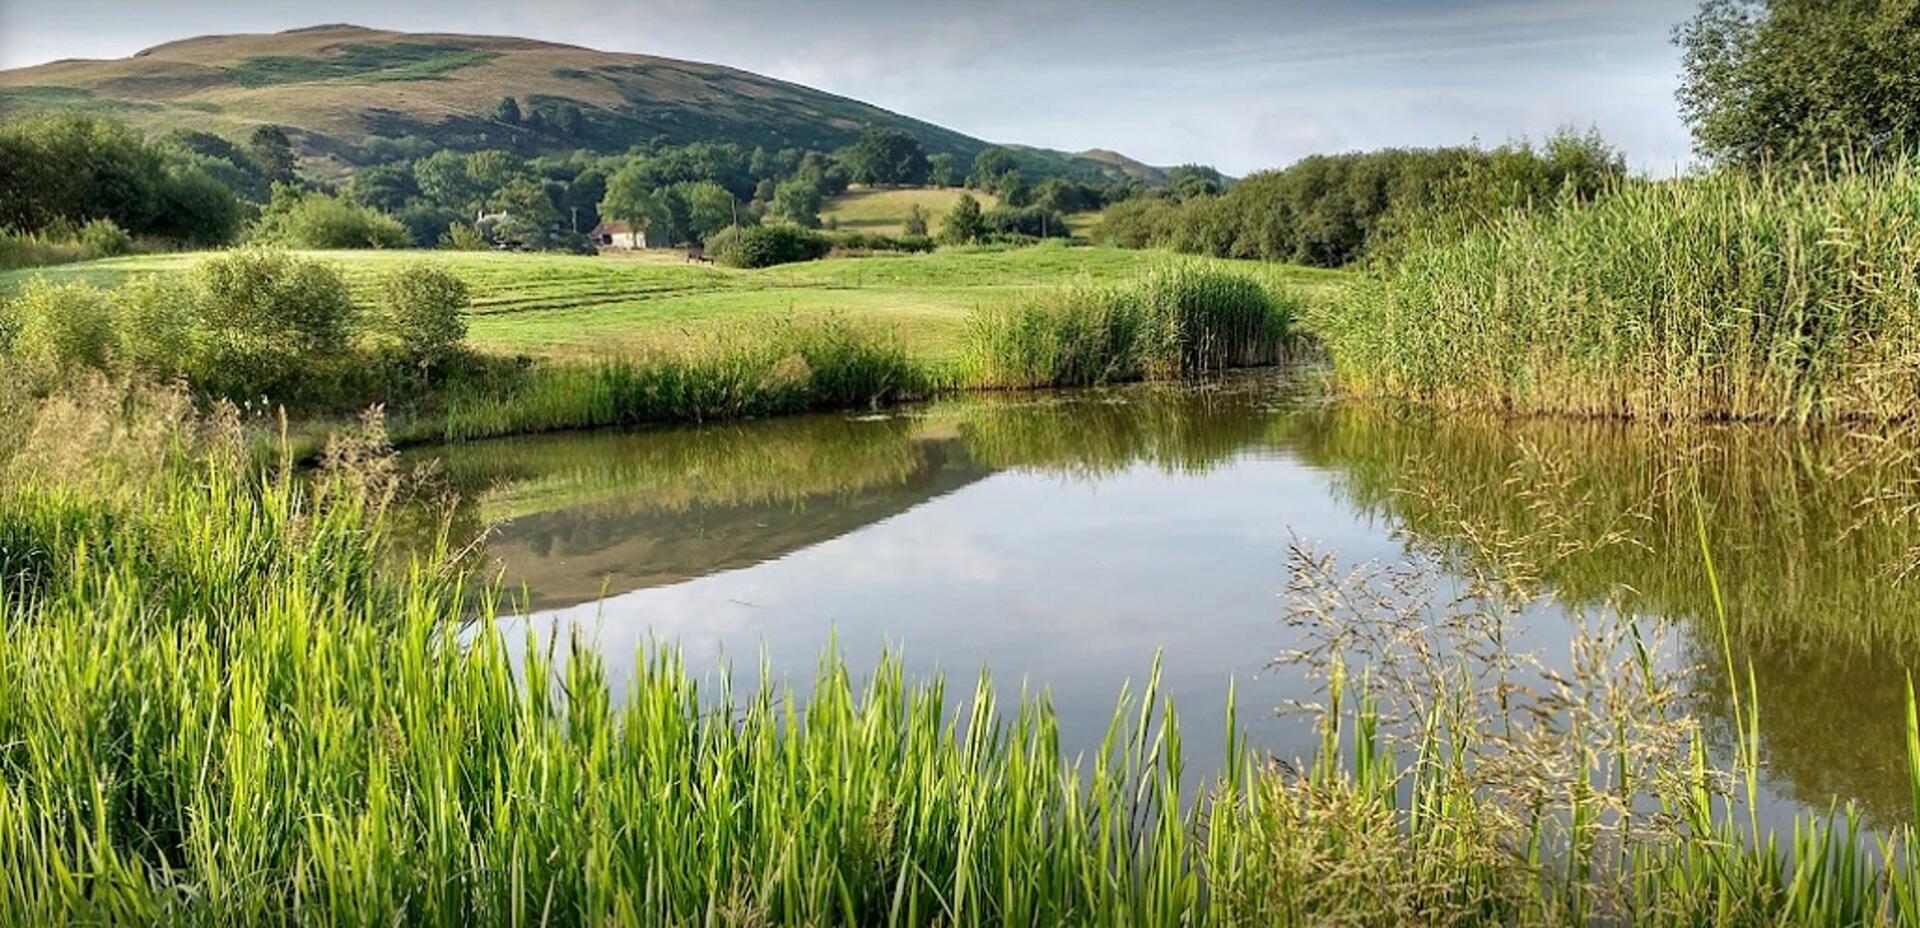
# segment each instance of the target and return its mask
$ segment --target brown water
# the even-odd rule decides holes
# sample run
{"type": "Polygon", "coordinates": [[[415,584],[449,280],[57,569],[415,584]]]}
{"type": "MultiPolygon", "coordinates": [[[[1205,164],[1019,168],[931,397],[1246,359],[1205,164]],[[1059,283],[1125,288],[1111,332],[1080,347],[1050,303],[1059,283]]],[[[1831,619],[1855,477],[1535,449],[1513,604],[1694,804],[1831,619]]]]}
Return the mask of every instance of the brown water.
{"type": "Polygon", "coordinates": [[[1564,656],[1579,614],[1618,608],[1673,630],[1692,706],[1725,743],[1725,662],[1699,538],[1704,521],[1725,593],[1734,661],[1757,674],[1767,788],[1775,811],[1853,801],[1880,820],[1905,813],[1904,686],[1920,637],[1920,598],[1899,573],[1920,550],[1911,468],[1868,439],[1742,426],[1659,429],[1632,425],[1442,417],[1320,403],[1283,377],[1259,376],[1198,388],[1141,387],[1067,394],[963,399],[873,416],[826,415],[752,423],[505,440],[431,450],[464,496],[460,528],[492,527],[484,551],[526,604],[520,622],[544,636],[579,629],[621,669],[653,643],[677,646],[693,668],[731,666],[749,679],[763,661],[775,677],[804,686],[823,650],[837,647],[859,668],[893,648],[911,669],[1048,689],[1069,740],[1097,744],[1124,681],[1141,684],[1157,654],[1186,728],[1190,768],[1217,762],[1230,679],[1254,742],[1285,758],[1310,753],[1315,742],[1302,723],[1260,711],[1316,694],[1298,674],[1269,670],[1270,658],[1297,643],[1286,623],[1290,548],[1301,544],[1353,564],[1428,556],[1456,577],[1490,571],[1539,583],[1550,599],[1526,614],[1516,646],[1564,656]]]}

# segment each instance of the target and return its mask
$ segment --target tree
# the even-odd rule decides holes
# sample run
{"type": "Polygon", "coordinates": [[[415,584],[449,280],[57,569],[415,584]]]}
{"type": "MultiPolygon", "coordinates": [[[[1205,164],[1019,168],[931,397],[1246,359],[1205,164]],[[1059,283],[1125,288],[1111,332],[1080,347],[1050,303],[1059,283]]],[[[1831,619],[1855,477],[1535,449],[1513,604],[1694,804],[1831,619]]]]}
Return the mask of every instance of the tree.
{"type": "Polygon", "coordinates": [[[512,96],[503,96],[496,106],[495,117],[498,121],[511,125],[518,125],[522,121],[523,115],[517,100],[512,96]]]}
{"type": "Polygon", "coordinates": [[[270,183],[291,183],[297,181],[297,158],[293,151],[289,138],[281,128],[275,125],[262,125],[255,128],[249,137],[247,147],[249,155],[261,172],[270,183]]]}
{"type": "Polygon", "coordinates": [[[391,213],[397,212],[421,192],[412,171],[406,163],[372,165],[361,169],[349,179],[345,189],[348,199],[357,204],[391,213]]]}
{"type": "Polygon", "coordinates": [[[605,195],[599,204],[598,211],[602,217],[624,222],[635,232],[645,234],[651,243],[668,245],[672,232],[672,217],[664,198],[647,183],[647,174],[643,163],[635,158],[607,178],[605,195]]]}
{"type": "Polygon", "coordinates": [[[466,174],[474,186],[481,191],[496,191],[506,186],[512,181],[529,175],[525,162],[508,152],[497,150],[481,150],[467,156],[465,166],[466,174]]]}
{"type": "Polygon", "coordinates": [[[732,194],[724,187],[714,181],[701,181],[677,186],[677,191],[686,204],[688,229],[694,238],[704,241],[710,235],[733,224],[735,220],[737,202],[732,194]]]}
{"type": "Polygon", "coordinates": [[[488,205],[494,211],[507,214],[500,228],[501,234],[525,241],[534,241],[542,238],[559,216],[544,185],[528,177],[521,177],[513,180],[498,190],[489,198],[488,205]]]}
{"type": "Polygon", "coordinates": [[[1016,207],[1023,207],[1032,203],[1032,189],[1019,170],[1010,170],[999,177],[994,191],[1004,204],[1016,207]]]}
{"type": "Polygon", "coordinates": [[[1197,197],[1218,195],[1226,189],[1225,176],[1211,166],[1195,164],[1185,164],[1170,169],[1167,173],[1168,184],[1178,199],[1185,200],[1197,197]]]}
{"type": "Polygon", "coordinates": [[[929,162],[921,145],[910,133],[896,129],[872,129],[863,133],[859,140],[843,154],[842,160],[855,182],[878,185],[916,185],[926,182],[929,162]]]}
{"type": "Polygon", "coordinates": [[[928,235],[929,214],[927,210],[916,202],[910,208],[904,223],[903,232],[909,236],[924,236],[928,235]]]}
{"type": "Polygon", "coordinates": [[[950,153],[943,152],[929,156],[928,161],[929,166],[927,180],[928,185],[942,187],[950,187],[958,185],[959,181],[957,159],[950,153]]]}
{"type": "Polygon", "coordinates": [[[584,134],[586,127],[586,120],[583,112],[578,105],[571,103],[564,103],[555,110],[554,125],[562,133],[568,136],[577,137],[584,134]]]}
{"type": "Polygon", "coordinates": [[[970,194],[963,193],[945,217],[940,240],[952,244],[963,244],[977,241],[984,232],[981,204],[970,194]]]}
{"type": "Polygon", "coordinates": [[[1770,160],[1791,163],[1821,161],[1846,154],[1872,155],[1913,149],[1920,141],[1920,23],[1912,3],[1892,0],[1706,0],[1693,19],[1675,29],[1674,41],[1682,50],[1685,75],[1678,96],[1683,114],[1692,127],[1697,151],[1711,159],[1749,166],[1770,160]]]}
{"type": "Polygon", "coordinates": [[[442,150],[415,163],[414,172],[416,183],[422,195],[437,206],[470,214],[475,210],[489,188],[481,188],[468,173],[466,157],[454,151],[442,150]]]}
{"type": "Polygon", "coordinates": [[[784,219],[806,228],[816,228],[821,224],[818,215],[824,201],[817,186],[804,180],[796,179],[784,182],[776,186],[772,200],[774,213],[784,219]]]}
{"type": "Polygon", "coordinates": [[[1010,150],[997,146],[993,146],[980,151],[974,159],[972,171],[967,180],[967,186],[990,192],[997,190],[1001,177],[1017,168],[1010,150]]]}

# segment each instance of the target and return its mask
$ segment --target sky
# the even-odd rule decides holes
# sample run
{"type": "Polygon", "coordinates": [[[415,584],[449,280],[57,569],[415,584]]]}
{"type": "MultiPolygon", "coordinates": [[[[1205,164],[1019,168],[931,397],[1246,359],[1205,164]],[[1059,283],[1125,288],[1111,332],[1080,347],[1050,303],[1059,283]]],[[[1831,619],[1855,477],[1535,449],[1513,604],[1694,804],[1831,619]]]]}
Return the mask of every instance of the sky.
{"type": "Polygon", "coordinates": [[[512,35],[729,65],[846,95],[982,138],[1070,150],[1106,147],[1154,164],[1209,163],[1235,175],[1288,164],[1306,155],[1377,148],[1538,139],[1560,128],[1597,129],[1642,172],[1670,175],[1691,162],[1689,138],[1674,101],[1680,60],[1668,37],[1697,0],[1092,0],[942,0],[512,0],[0,0],[0,69],[64,58],[118,58],[162,42],[208,33],[263,32],[333,22],[406,30],[512,35]]]}

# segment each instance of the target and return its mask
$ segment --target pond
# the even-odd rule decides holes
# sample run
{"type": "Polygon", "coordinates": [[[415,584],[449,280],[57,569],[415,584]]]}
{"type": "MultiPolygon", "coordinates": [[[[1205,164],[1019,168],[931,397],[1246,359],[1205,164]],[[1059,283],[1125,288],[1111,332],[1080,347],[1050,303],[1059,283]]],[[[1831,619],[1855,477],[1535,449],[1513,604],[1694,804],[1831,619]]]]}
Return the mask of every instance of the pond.
{"type": "Polygon", "coordinates": [[[456,531],[488,530],[483,547],[519,606],[510,622],[544,639],[577,631],[607,656],[617,680],[653,644],[676,646],[696,672],[731,666],[736,682],[752,683],[763,665],[777,681],[804,687],[822,653],[839,650],[858,671],[891,650],[913,671],[944,671],[952,695],[985,670],[1002,693],[1047,690],[1072,748],[1097,746],[1125,682],[1138,691],[1159,658],[1162,690],[1179,707],[1190,771],[1220,763],[1230,680],[1251,742],[1283,759],[1311,754],[1317,737],[1304,722],[1269,710],[1318,696],[1313,682],[1270,662],[1299,643],[1287,592],[1297,550],[1327,553],[1345,565],[1435,563],[1443,597],[1488,571],[1536,582],[1548,597],[1523,613],[1514,645],[1563,659],[1584,615],[1621,611],[1670,630],[1687,699],[1723,746],[1728,742],[1726,659],[1700,541],[1704,524],[1725,596],[1733,663],[1757,676],[1769,815],[1851,801],[1883,822],[1907,814],[1903,696],[1920,628],[1920,597],[1902,575],[1920,551],[1909,463],[1877,438],[1738,425],[1677,427],[1440,415],[1325,402],[1283,373],[1201,385],[964,398],[878,413],[512,439],[425,450],[460,494],[456,531]]]}

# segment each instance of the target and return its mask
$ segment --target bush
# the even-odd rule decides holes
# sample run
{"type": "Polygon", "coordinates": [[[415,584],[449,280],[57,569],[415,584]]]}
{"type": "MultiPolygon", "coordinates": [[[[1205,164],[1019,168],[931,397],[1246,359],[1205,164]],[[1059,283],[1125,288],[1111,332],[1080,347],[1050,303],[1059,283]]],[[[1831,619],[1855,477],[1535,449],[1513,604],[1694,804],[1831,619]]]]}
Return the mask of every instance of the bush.
{"type": "Polygon", "coordinates": [[[116,334],[109,303],[98,289],[83,283],[55,283],[38,277],[28,282],[11,302],[10,314],[14,331],[10,339],[12,353],[37,376],[50,379],[79,368],[105,369],[116,348],[116,334]]]}
{"type": "Polygon", "coordinates": [[[179,277],[158,275],[138,278],[120,286],[111,295],[123,360],[140,370],[161,379],[189,373],[194,365],[195,335],[200,323],[197,311],[198,298],[190,281],[179,277]]]}
{"type": "Polygon", "coordinates": [[[879,233],[861,232],[831,233],[829,238],[834,250],[856,253],[884,252],[921,253],[934,251],[935,243],[931,237],[910,235],[894,236],[879,233]]]}
{"type": "Polygon", "coordinates": [[[471,224],[456,222],[448,226],[446,231],[438,239],[438,247],[445,250],[470,251],[488,251],[489,243],[486,236],[471,224]]]}
{"type": "Polygon", "coordinates": [[[112,220],[103,218],[90,221],[79,229],[75,241],[98,256],[111,257],[127,255],[133,251],[134,243],[131,235],[112,220]]]}
{"type": "Polygon", "coordinates": [[[319,262],[270,251],[244,250],[201,262],[192,273],[200,327],[193,376],[196,384],[228,397],[299,394],[344,358],[356,312],[346,284],[336,271],[319,262]]]}
{"type": "Polygon", "coordinates": [[[1057,212],[1036,206],[1021,207],[999,206],[985,212],[981,218],[985,237],[1014,235],[1035,238],[1066,237],[1071,235],[1064,218],[1057,212]]]}
{"type": "Polygon", "coordinates": [[[445,270],[422,262],[391,271],[380,280],[380,311],[375,318],[374,333],[384,349],[420,366],[429,366],[443,361],[458,351],[467,334],[465,314],[470,306],[469,290],[460,278],[445,270]]]}
{"type": "Polygon", "coordinates": [[[318,249],[410,248],[415,244],[405,225],[393,218],[370,208],[357,206],[337,197],[278,185],[272,202],[255,225],[252,236],[255,242],[295,248],[318,249]]]}
{"type": "Polygon", "coordinates": [[[831,239],[819,233],[792,226],[746,227],[735,232],[727,229],[709,238],[707,247],[710,256],[720,263],[737,268],[761,268],[781,264],[816,260],[828,254],[833,244],[831,239]]]}

